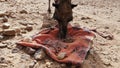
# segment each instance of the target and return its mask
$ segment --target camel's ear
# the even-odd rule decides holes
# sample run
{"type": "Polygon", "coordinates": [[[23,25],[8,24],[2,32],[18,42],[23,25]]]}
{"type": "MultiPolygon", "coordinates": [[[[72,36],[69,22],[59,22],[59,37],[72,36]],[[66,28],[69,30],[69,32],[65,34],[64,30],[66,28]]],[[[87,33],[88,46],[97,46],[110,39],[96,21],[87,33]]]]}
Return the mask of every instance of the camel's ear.
{"type": "Polygon", "coordinates": [[[72,9],[73,8],[77,6],[77,4],[71,4],[72,9]]]}
{"type": "Polygon", "coordinates": [[[54,3],[52,5],[56,8],[58,8],[59,5],[54,3]]]}

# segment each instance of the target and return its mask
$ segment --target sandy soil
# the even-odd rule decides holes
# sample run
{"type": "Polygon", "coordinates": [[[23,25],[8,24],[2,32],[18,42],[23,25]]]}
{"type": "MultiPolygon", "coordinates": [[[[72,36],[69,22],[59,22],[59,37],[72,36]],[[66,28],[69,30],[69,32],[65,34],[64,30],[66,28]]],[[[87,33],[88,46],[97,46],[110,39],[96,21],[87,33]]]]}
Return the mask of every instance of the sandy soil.
{"type": "MultiPolygon", "coordinates": [[[[16,47],[16,42],[24,38],[27,38],[32,36],[41,30],[42,24],[47,22],[48,23],[53,23],[54,21],[50,19],[50,17],[51,16],[47,15],[47,6],[48,0],[0,0],[0,46],[0,68],[71,68],[69,67],[74,68],[76,67],[73,65],[71,65],[61,64],[54,61],[47,56],[46,56],[39,60],[35,60],[34,58],[34,54],[31,55],[27,52],[25,47],[16,47]],[[6,23],[10,24],[10,25],[9,29],[13,29],[17,28],[17,29],[22,31],[19,35],[19,33],[15,36],[3,36],[2,34],[3,28],[2,24],[6,23]],[[33,29],[30,31],[25,30],[25,29],[28,25],[32,26],[33,29]]],[[[119,68],[120,62],[120,37],[120,0],[76,0],[72,2],[75,3],[77,3],[79,5],[73,10],[74,14],[74,20],[70,23],[74,25],[76,23],[80,25],[80,27],[85,27],[91,29],[96,29],[98,33],[95,32],[96,38],[95,38],[92,46],[91,47],[90,53],[83,64],[81,64],[81,68],[119,68]]],[[[52,8],[52,12],[54,10],[53,6],[52,8]]],[[[34,49],[33,52],[34,53],[34,49]]]]}

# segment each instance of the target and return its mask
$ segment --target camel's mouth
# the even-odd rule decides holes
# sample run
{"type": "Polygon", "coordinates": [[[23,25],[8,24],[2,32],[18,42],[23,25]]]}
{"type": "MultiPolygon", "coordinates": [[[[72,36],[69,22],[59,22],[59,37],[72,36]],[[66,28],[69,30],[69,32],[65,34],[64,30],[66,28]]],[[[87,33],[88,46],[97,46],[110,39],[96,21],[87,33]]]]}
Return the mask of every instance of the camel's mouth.
{"type": "Polygon", "coordinates": [[[58,28],[55,28],[51,30],[47,29],[40,32],[39,34],[35,35],[32,41],[33,42],[28,42],[22,41],[17,43],[25,46],[29,46],[35,48],[40,48],[40,47],[45,49],[46,53],[53,59],[59,62],[65,63],[80,64],[82,63],[86,56],[91,44],[89,43],[92,43],[92,39],[90,39],[90,37],[92,38],[96,37],[95,36],[92,32],[84,30],[85,29],[80,28],[68,27],[68,35],[66,39],[62,40],[61,41],[58,37],[58,30],[59,32],[58,28]]]}

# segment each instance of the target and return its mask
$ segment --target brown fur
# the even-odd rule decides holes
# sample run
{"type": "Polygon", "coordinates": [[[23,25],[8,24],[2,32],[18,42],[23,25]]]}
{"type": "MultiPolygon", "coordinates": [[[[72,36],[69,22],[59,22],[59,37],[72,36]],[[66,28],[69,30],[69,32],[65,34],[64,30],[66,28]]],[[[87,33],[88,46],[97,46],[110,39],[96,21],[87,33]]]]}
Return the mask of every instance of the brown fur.
{"type": "MultiPolygon", "coordinates": [[[[59,31],[59,38],[61,39],[65,39],[67,34],[67,26],[70,21],[72,21],[73,17],[73,15],[72,8],[76,6],[76,5],[71,4],[71,0],[55,0],[55,4],[54,2],[53,5],[55,8],[55,9],[53,17],[55,19],[58,21],[59,31]]],[[[50,9],[50,8],[49,7],[49,9],[50,9]]]]}

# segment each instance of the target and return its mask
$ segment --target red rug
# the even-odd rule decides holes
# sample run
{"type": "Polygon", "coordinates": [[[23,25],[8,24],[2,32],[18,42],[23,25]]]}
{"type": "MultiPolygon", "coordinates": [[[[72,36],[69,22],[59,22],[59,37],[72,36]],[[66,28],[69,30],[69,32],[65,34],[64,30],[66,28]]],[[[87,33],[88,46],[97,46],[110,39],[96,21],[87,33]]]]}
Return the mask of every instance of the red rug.
{"type": "Polygon", "coordinates": [[[58,28],[49,29],[43,30],[33,37],[33,38],[32,42],[28,42],[22,41],[16,43],[24,46],[28,46],[34,48],[41,48],[45,49],[45,51],[48,55],[49,56],[53,59],[59,62],[64,63],[80,64],[83,62],[86,56],[88,51],[89,51],[90,47],[91,44],[92,46],[92,41],[95,36],[91,31],[85,29],[74,27],[68,27],[68,32],[67,39],[65,40],[59,40],[58,35],[58,28]]]}

